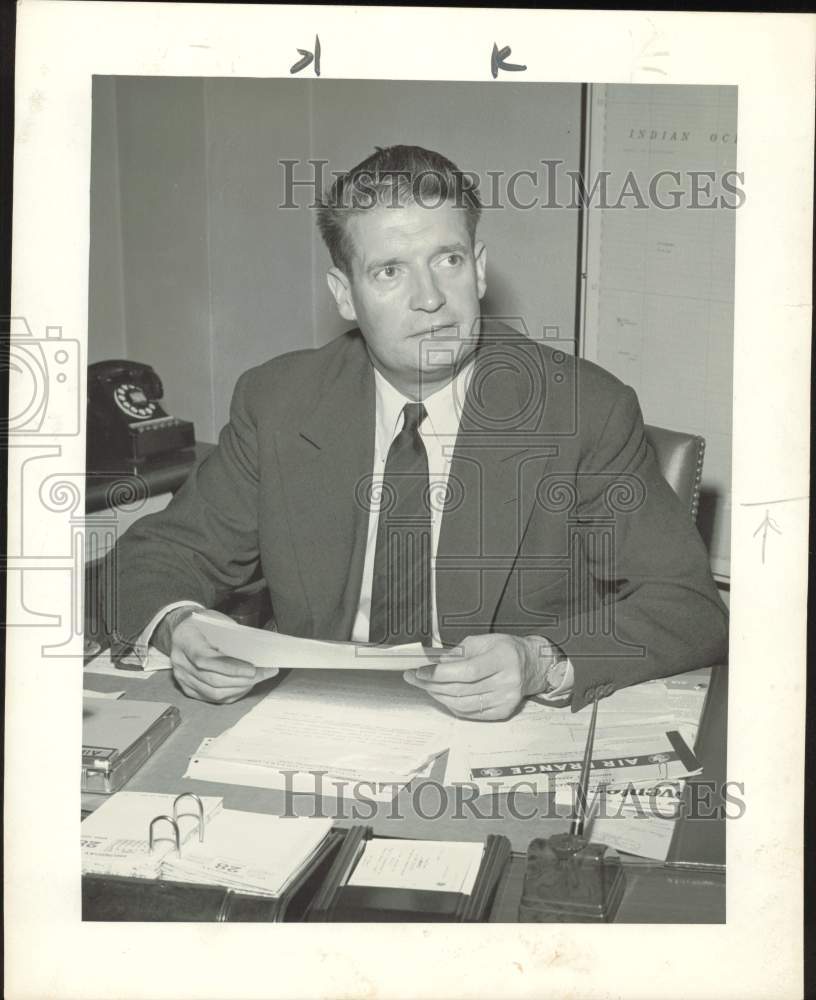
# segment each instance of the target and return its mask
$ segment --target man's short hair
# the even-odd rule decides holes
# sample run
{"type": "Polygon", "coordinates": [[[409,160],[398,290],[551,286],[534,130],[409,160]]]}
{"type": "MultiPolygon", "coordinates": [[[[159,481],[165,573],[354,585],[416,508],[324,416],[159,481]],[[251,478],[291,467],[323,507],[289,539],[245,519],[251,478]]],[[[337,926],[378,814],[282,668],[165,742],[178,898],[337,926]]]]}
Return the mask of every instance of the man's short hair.
{"type": "Polygon", "coordinates": [[[478,195],[478,175],[460,171],[454,163],[439,153],[418,146],[397,145],[380,149],[344,174],[337,177],[317,210],[317,223],[334,265],[350,275],[354,249],[347,223],[351,215],[377,207],[401,207],[411,203],[430,208],[437,207],[447,201],[464,210],[469,235],[473,243],[482,208],[478,195]]]}

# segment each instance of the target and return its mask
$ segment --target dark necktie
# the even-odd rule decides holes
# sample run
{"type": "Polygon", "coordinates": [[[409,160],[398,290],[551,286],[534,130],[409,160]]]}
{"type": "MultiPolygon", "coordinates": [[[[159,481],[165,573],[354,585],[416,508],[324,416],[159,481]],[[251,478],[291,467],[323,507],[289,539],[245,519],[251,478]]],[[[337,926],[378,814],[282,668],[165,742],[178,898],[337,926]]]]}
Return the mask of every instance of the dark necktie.
{"type": "Polygon", "coordinates": [[[376,544],[372,587],[369,642],[394,644],[419,641],[427,645],[432,644],[431,601],[431,520],[428,493],[429,480],[427,454],[418,428],[427,415],[423,403],[409,403],[403,408],[404,422],[402,429],[391,444],[385,466],[376,544]]]}

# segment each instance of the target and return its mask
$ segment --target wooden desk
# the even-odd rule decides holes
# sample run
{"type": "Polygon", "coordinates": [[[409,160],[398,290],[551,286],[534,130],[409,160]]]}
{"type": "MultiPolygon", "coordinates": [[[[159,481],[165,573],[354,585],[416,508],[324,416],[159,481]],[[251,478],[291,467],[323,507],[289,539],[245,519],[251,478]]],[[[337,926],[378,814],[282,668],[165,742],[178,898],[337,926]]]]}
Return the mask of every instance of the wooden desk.
{"type": "MultiPolygon", "coordinates": [[[[176,793],[187,791],[222,796],[226,808],[281,814],[332,817],[340,827],[362,822],[372,826],[376,834],[442,840],[480,839],[491,833],[502,833],[510,839],[515,856],[502,881],[492,919],[501,922],[515,921],[523,874],[523,855],[531,839],[567,830],[569,820],[558,817],[549,796],[518,795],[515,801],[516,812],[535,818],[513,816],[506,795],[466,803],[461,793],[442,803],[438,785],[445,767],[442,759],[429,780],[415,782],[391,803],[357,803],[349,797],[320,797],[242,786],[196,781],[183,778],[189,760],[205,736],[217,736],[233,725],[279,682],[277,678],[258,686],[248,697],[232,705],[216,706],[186,698],[176,687],[168,670],[142,679],[123,673],[119,677],[85,673],[85,686],[100,691],[125,690],[128,698],[171,702],[180,708],[183,723],[126,786],[129,790],[176,793]]],[[[615,922],[722,923],[725,919],[725,873],[673,870],[662,865],[623,856],[628,884],[615,922]]],[[[724,681],[711,684],[703,721],[708,729],[723,729],[726,705],[724,681]]],[[[83,809],[95,808],[105,797],[83,795],[83,809]]],[[[717,822],[708,819],[704,828],[710,835],[717,822]]],[[[709,740],[711,754],[722,749],[718,742],[709,740]]],[[[700,760],[707,769],[719,762],[704,759],[700,760]]],[[[702,725],[698,746],[705,742],[702,725]]]]}

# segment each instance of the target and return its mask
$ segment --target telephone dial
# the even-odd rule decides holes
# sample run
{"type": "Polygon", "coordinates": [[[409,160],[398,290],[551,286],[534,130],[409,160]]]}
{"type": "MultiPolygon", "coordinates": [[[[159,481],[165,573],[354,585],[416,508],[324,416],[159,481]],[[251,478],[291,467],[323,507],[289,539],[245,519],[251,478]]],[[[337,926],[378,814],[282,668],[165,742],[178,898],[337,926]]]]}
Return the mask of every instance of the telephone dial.
{"type": "Polygon", "coordinates": [[[96,362],[88,367],[88,466],[105,466],[120,460],[138,462],[152,457],[193,447],[195,443],[194,427],[192,423],[167,414],[160,404],[163,394],[163,387],[159,376],[149,365],[120,360],[96,362]]]}

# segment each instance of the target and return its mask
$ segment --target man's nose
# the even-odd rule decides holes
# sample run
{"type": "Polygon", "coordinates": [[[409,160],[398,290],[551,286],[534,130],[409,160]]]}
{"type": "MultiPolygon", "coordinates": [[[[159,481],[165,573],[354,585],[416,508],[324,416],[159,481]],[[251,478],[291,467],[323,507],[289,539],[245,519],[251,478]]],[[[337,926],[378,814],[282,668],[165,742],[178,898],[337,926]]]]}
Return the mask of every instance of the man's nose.
{"type": "Polygon", "coordinates": [[[435,312],[445,304],[446,299],[436,280],[435,276],[430,269],[424,269],[414,275],[409,302],[411,309],[418,311],[435,312]]]}

